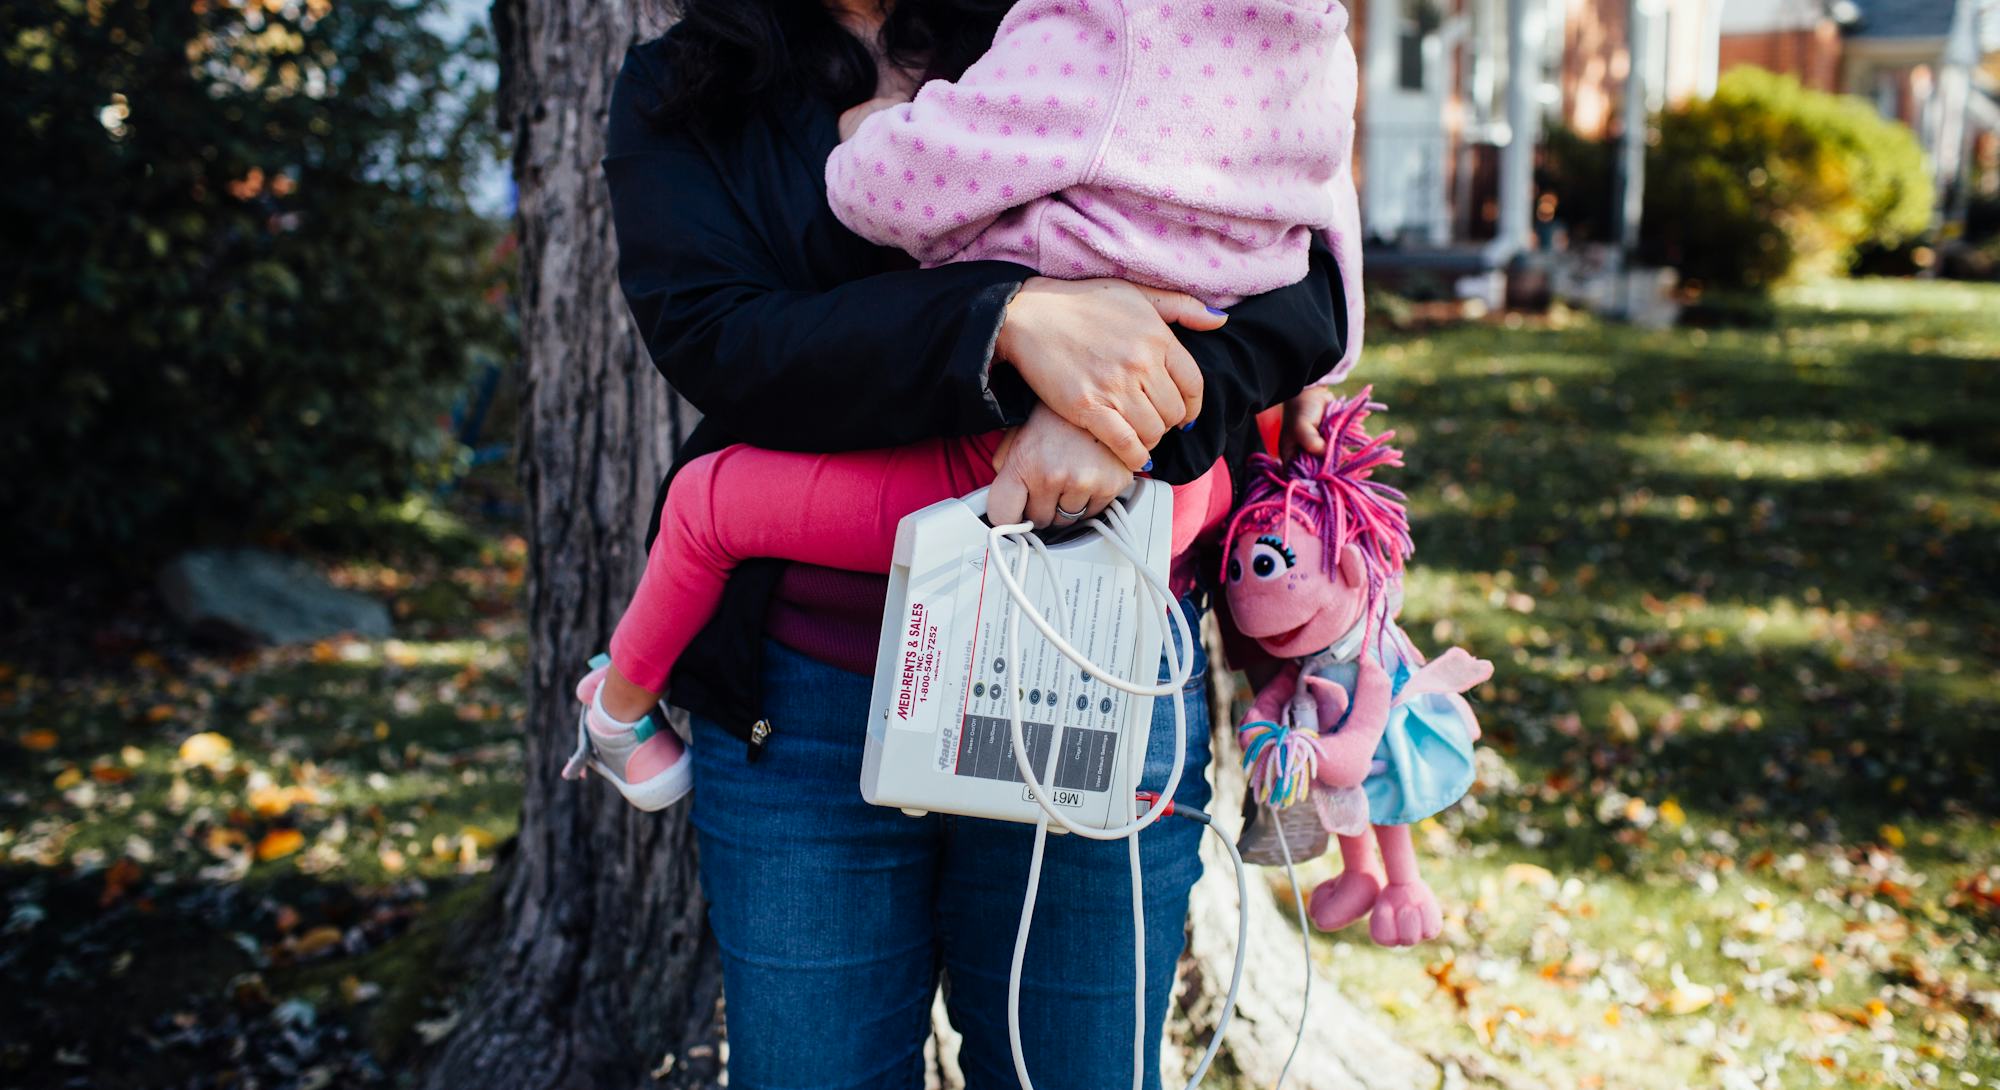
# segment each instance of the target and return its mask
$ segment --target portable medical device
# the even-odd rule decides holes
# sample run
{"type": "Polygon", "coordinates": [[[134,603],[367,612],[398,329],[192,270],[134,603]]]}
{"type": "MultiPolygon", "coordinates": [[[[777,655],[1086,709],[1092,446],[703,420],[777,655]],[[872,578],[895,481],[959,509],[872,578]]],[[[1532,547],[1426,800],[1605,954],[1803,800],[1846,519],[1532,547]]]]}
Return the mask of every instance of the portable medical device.
{"type": "MultiPolygon", "coordinates": [[[[1015,758],[1007,694],[1024,703],[1023,728],[1028,764],[1038,772],[1055,760],[1045,797],[1078,824],[1101,830],[1124,824],[1138,784],[1155,696],[1134,694],[1098,680],[1044,639],[1031,639],[1009,652],[1005,629],[1019,612],[995,565],[983,491],[918,510],[899,524],[876,668],[862,778],[863,798],[878,805],[1033,823],[1044,817],[1015,758]]],[[[1119,677],[1154,681],[1168,622],[1150,598],[1139,569],[1101,535],[1082,528],[1041,545],[1047,563],[1034,565],[1024,585],[1033,607],[1087,659],[1119,677]]],[[[1141,480],[1126,507],[1132,546],[1148,570],[1164,578],[1170,553],[1172,497],[1166,485],[1141,480]]]]}
{"type": "MultiPolygon", "coordinates": [[[[1136,834],[1176,809],[1172,801],[1182,774],[1188,730],[1181,693],[1194,663],[1194,634],[1167,582],[1173,497],[1167,485],[1143,479],[1099,515],[1042,540],[1028,523],[988,525],[984,490],[907,515],[898,526],[867,729],[861,787],[865,800],[920,816],[931,811],[1032,823],[1036,831],[1010,974],[1008,1020],[1014,1067],[1023,1090],[1033,1090],[1019,1039],[1020,980],[1049,826],[1089,839],[1127,841],[1132,880],[1136,1011],[1133,1087],[1143,1085],[1145,986],[1143,883],[1136,834]],[[1170,777],[1159,794],[1139,792],[1156,697],[1172,701],[1176,735],[1170,777]],[[1030,622],[1038,638],[1022,640],[1021,620],[1030,622]],[[1170,677],[1157,680],[1163,656],[1170,677]]],[[[1229,990],[1215,1034],[1187,1085],[1192,1090],[1206,1074],[1229,1023],[1242,974],[1248,923],[1247,880],[1234,844],[1200,813],[1181,808],[1216,833],[1234,861],[1239,900],[1239,938],[1229,990]]]]}

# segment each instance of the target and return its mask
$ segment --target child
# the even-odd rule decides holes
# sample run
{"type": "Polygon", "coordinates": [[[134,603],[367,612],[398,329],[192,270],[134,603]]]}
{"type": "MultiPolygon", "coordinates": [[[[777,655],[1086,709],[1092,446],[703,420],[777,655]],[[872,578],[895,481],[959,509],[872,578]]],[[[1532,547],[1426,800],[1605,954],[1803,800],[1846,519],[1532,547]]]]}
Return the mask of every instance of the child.
{"type": "MultiPolygon", "coordinates": [[[[829,203],[845,224],[871,241],[903,248],[928,265],[975,259],[1007,259],[1065,279],[1112,277],[1195,295],[1214,307],[1296,282],[1306,274],[1311,232],[1328,231],[1343,279],[1351,337],[1331,382],[1346,374],[1359,350],[1358,207],[1349,169],[1356,77],[1343,7],[1331,0],[1123,3],[1118,0],[1023,0],[1005,15],[991,49],[958,80],[929,82],[907,104],[876,100],[848,111],[827,169],[829,203]]],[[[731,569],[744,558],[765,556],[859,571],[887,571],[897,522],[909,511],[990,484],[1005,453],[1004,433],[872,451],[816,456],[734,446],[688,463],[672,483],[645,573],[602,661],[580,683],[579,743],[565,776],[593,766],[640,808],[659,810],[691,787],[690,759],[676,736],[651,719],[676,659],[713,613],[731,569]]],[[[1176,492],[1176,542],[1229,502],[1225,474],[1214,472],[1176,492]]]]}

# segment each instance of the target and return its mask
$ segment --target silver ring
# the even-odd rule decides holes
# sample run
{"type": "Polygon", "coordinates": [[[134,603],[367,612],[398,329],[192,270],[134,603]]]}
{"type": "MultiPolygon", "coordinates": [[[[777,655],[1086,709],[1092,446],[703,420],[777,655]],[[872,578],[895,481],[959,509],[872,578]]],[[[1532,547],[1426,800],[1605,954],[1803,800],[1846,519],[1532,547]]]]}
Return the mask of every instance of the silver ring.
{"type": "Polygon", "coordinates": [[[1087,511],[1087,507],[1074,512],[1068,511],[1062,508],[1058,502],[1055,506],[1055,514],[1059,518],[1073,521],[1082,517],[1087,511]]]}

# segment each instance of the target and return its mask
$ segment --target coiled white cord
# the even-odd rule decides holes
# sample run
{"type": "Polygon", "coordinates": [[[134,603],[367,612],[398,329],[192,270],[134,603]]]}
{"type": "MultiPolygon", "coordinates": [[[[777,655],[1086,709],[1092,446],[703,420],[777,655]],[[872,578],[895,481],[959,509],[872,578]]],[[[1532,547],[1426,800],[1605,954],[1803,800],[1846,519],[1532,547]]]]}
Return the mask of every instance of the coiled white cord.
{"type": "MultiPolygon", "coordinates": [[[[1036,826],[1027,885],[1011,964],[1008,993],[1008,1027],[1013,1063],[1022,1090],[1033,1090],[1021,1043],[1019,1009],[1021,976],[1051,819],[1072,834],[1091,840],[1127,840],[1132,883],[1135,967],[1134,1090],[1143,1088],[1146,1046],[1144,889],[1136,835],[1173,810],[1185,758],[1188,730],[1182,692],[1193,671],[1194,634],[1177,600],[1162,577],[1150,569],[1132,541],[1132,529],[1123,504],[1116,500],[1086,525],[1130,561],[1150,599],[1170,618],[1172,636],[1164,645],[1170,676],[1166,682],[1144,683],[1118,677],[1092,661],[1060,635],[1029,599],[1023,586],[1031,557],[1039,555],[1049,565],[1047,550],[1029,523],[994,525],[989,532],[989,555],[1015,606],[1008,619],[1003,655],[1008,667],[1010,733],[1017,767],[1042,812],[1036,826]],[[1126,823],[1103,830],[1077,824],[1049,802],[1042,782],[1053,774],[1061,749],[1053,737],[1041,773],[1031,767],[1022,719],[1019,677],[1019,621],[1023,614],[1055,649],[1091,676],[1120,691],[1137,696],[1170,698],[1173,704],[1176,732],[1172,765],[1166,785],[1143,815],[1133,815],[1136,799],[1127,800],[1126,823]],[[1003,545],[1011,540],[1015,546],[1015,570],[1009,570],[1003,545]]],[[[1249,913],[1245,867],[1232,841],[1211,823],[1203,821],[1222,841],[1234,864],[1239,900],[1239,933],[1233,969],[1223,1011],[1210,1042],[1185,1088],[1197,1088],[1214,1059],[1236,1006],[1247,946],[1249,913]]],[[[1142,755],[1150,745],[1151,719],[1137,750],[1142,755]]]]}

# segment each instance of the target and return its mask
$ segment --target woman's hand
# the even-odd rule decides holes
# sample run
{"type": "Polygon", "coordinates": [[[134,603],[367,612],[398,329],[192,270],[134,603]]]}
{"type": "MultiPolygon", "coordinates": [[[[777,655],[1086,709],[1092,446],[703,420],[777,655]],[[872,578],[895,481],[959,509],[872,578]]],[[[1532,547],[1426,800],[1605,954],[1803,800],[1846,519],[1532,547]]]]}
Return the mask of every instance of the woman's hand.
{"type": "Polygon", "coordinates": [[[1065,420],[1046,405],[1036,405],[1025,424],[1011,432],[996,455],[998,474],[988,495],[988,519],[995,525],[1030,521],[1038,528],[1076,520],[1057,516],[1057,507],[1067,512],[1083,512],[1075,518],[1093,516],[1132,484],[1133,475],[1119,459],[1087,432],[1065,420]]]}
{"type": "Polygon", "coordinates": [[[996,342],[996,356],[1014,365],[1043,404],[1102,442],[1131,471],[1141,471],[1166,430],[1196,418],[1202,403],[1202,377],[1193,360],[1172,334],[1169,323],[1203,331],[1220,327],[1227,317],[1185,294],[1141,287],[1111,278],[1070,281],[1031,276],[1009,305],[996,342]]]}
{"type": "Polygon", "coordinates": [[[1325,440],[1319,429],[1327,407],[1336,399],[1333,386],[1315,385],[1306,387],[1297,395],[1285,402],[1280,443],[1281,454],[1285,457],[1299,451],[1317,455],[1325,452],[1325,440]]]}

